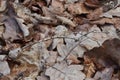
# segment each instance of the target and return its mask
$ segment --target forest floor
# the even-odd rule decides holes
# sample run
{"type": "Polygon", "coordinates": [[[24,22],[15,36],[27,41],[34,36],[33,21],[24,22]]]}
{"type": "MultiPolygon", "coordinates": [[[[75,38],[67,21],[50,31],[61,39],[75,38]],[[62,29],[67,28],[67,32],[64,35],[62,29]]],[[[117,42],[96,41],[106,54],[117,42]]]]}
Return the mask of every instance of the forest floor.
{"type": "Polygon", "coordinates": [[[120,40],[120,0],[0,0],[0,80],[120,80],[120,40]]]}

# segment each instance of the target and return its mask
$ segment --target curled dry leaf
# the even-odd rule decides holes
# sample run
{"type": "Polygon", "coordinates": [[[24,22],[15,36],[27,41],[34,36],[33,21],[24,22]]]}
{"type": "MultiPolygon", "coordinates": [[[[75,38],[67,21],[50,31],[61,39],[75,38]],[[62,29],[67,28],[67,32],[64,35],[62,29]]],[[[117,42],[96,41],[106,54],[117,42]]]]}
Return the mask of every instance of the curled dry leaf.
{"type": "Polygon", "coordinates": [[[55,20],[55,19],[50,17],[46,17],[36,14],[31,14],[32,18],[33,16],[35,20],[36,19],[38,24],[39,21],[40,23],[49,24],[57,24],[57,20],[55,20]]]}
{"type": "Polygon", "coordinates": [[[67,18],[65,17],[57,16],[55,17],[63,23],[68,25],[72,27],[75,27],[76,25],[74,22],[67,18]]]}

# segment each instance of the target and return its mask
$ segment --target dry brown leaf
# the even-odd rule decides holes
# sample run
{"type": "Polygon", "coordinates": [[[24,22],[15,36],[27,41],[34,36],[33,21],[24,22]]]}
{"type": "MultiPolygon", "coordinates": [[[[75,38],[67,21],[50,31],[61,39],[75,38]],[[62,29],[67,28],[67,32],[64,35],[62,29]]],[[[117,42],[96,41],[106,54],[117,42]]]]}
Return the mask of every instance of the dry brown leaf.
{"type": "Polygon", "coordinates": [[[102,18],[100,19],[99,19],[95,21],[92,21],[89,23],[94,24],[102,25],[107,24],[111,24],[115,25],[116,26],[114,27],[119,29],[120,25],[119,23],[120,19],[118,18],[102,18]]]}
{"type": "Polygon", "coordinates": [[[87,68],[87,72],[86,75],[88,78],[92,77],[95,72],[95,65],[92,63],[88,65],[90,66],[87,68]]]}
{"type": "Polygon", "coordinates": [[[34,73],[38,73],[38,68],[34,65],[26,63],[22,63],[21,65],[16,65],[12,66],[11,73],[8,75],[7,76],[11,79],[9,80],[20,79],[24,79],[25,77],[29,77],[33,80],[35,80],[35,79],[37,76],[38,75],[34,73]],[[32,75],[34,76],[29,76],[32,75]]]}
{"type": "Polygon", "coordinates": [[[91,27],[91,25],[87,24],[82,24],[84,25],[79,25],[76,27],[76,31],[78,32],[82,31],[81,32],[83,31],[88,32],[88,31],[91,27]]]}
{"type": "Polygon", "coordinates": [[[62,14],[64,10],[64,6],[63,6],[62,2],[59,1],[59,0],[55,0],[51,2],[51,4],[48,9],[49,9],[50,12],[56,14],[62,14]]]}
{"type": "Polygon", "coordinates": [[[84,60],[86,60],[84,62],[85,66],[84,71],[85,73],[87,78],[90,78],[94,75],[96,68],[94,64],[91,59],[87,58],[89,57],[84,56],[84,60]]]}
{"type": "Polygon", "coordinates": [[[83,3],[79,2],[81,3],[70,4],[66,5],[68,7],[66,7],[71,14],[75,15],[79,14],[77,15],[84,14],[88,14],[89,12],[89,10],[87,10],[83,3]]]}
{"type": "Polygon", "coordinates": [[[44,15],[47,17],[53,17],[54,16],[47,7],[43,6],[42,8],[43,14],[44,15]]]}
{"type": "Polygon", "coordinates": [[[79,64],[81,61],[76,58],[78,57],[74,56],[76,55],[70,54],[67,59],[68,60],[70,60],[72,64],[79,64]]]}
{"type": "Polygon", "coordinates": [[[114,24],[117,19],[115,18],[112,19],[108,18],[101,18],[103,19],[99,19],[91,22],[93,24],[98,24],[103,25],[107,23],[110,24],[114,24]]]}
{"type": "Polygon", "coordinates": [[[69,24],[67,25],[71,26],[71,28],[75,27],[76,25],[74,22],[67,18],[66,17],[56,16],[56,18],[64,24],[69,24]]]}
{"type": "Polygon", "coordinates": [[[88,19],[91,20],[96,20],[100,18],[100,16],[103,12],[103,8],[99,8],[95,9],[95,10],[90,12],[87,16],[88,19]]]}
{"type": "MultiPolygon", "coordinates": [[[[6,38],[4,39],[8,39],[11,37],[14,43],[10,43],[12,42],[6,40],[5,47],[3,47],[2,42],[0,37],[0,49],[4,50],[0,50],[0,54],[4,54],[5,55],[0,55],[0,59],[1,61],[6,60],[6,53],[8,56],[7,60],[8,62],[10,67],[11,73],[5,77],[6,76],[3,76],[4,78],[0,78],[5,80],[8,78],[12,80],[36,80],[34,79],[43,80],[85,80],[89,79],[88,80],[92,79],[92,78],[97,70],[98,69],[103,69],[103,67],[110,66],[116,66],[115,62],[120,65],[120,61],[118,56],[117,58],[114,54],[117,54],[119,57],[119,43],[120,41],[111,41],[108,43],[101,44],[107,39],[115,38],[119,38],[118,37],[116,33],[116,28],[119,29],[120,25],[119,20],[120,22],[120,19],[115,17],[111,18],[103,18],[99,16],[104,13],[103,12],[105,7],[101,8],[91,9],[84,5],[84,0],[10,0],[12,1],[7,0],[9,5],[4,13],[0,14],[0,36],[6,38]],[[87,55],[92,61],[88,60],[85,64],[81,63],[83,62],[83,56],[85,51],[86,56],[86,52],[91,54],[87,55]],[[107,56],[112,55],[112,56],[106,58],[102,58],[107,55],[107,56]],[[113,61],[106,61],[111,57],[113,61]],[[5,26],[5,32],[3,33],[4,29],[3,26],[5,26]],[[83,65],[87,66],[83,71],[84,67],[83,65]],[[101,57],[102,53],[105,55],[101,57]],[[112,62],[113,64],[109,64],[109,62],[112,62]],[[111,25],[107,26],[106,23],[111,25]],[[99,47],[100,48],[93,48],[95,47],[99,47]],[[91,59],[91,55],[92,55],[93,58],[91,59]],[[95,56],[97,58],[94,58],[94,54],[95,56]],[[18,54],[19,49],[20,53],[18,54]],[[22,38],[22,43],[21,41],[22,38]],[[23,43],[25,44],[20,44],[23,43]],[[85,78],[88,77],[90,78],[85,78]]],[[[0,10],[5,10],[6,5],[2,4],[0,7],[0,10]]],[[[103,74],[108,74],[105,72],[101,73],[103,74]]],[[[6,71],[6,68],[1,71],[6,71]]],[[[119,16],[118,12],[116,15],[119,16]]],[[[0,73],[0,77],[3,75],[1,74],[0,73]]],[[[104,75],[102,75],[102,80],[103,78],[104,75]]],[[[5,0],[2,2],[7,1],[5,0]]]]}
{"type": "Polygon", "coordinates": [[[59,62],[61,63],[56,63],[54,66],[47,69],[45,75],[49,76],[50,78],[50,80],[66,80],[64,79],[71,80],[81,80],[85,79],[85,77],[84,73],[81,72],[82,69],[83,71],[83,66],[79,65],[73,65],[67,66],[66,62],[59,62]]]}

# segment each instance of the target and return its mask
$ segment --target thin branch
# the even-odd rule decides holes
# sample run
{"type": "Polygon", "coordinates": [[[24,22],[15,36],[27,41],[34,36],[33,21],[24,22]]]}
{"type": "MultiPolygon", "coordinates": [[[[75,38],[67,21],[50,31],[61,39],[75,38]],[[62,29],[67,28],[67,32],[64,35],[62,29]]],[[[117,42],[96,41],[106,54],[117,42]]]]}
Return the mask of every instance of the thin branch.
{"type": "Polygon", "coordinates": [[[52,68],[64,74],[65,76],[65,73],[61,71],[62,70],[55,68],[57,67],[52,66],[52,68]]]}
{"type": "Polygon", "coordinates": [[[73,48],[71,49],[70,50],[63,60],[67,60],[66,59],[70,54],[79,44],[89,38],[83,39],[81,42],[80,38],[81,38],[89,34],[90,33],[95,32],[93,31],[90,32],[81,36],[79,39],[79,40],[73,48]]]}
{"type": "Polygon", "coordinates": [[[68,39],[79,40],[77,39],[64,36],[52,36],[54,37],[45,38],[39,41],[31,43],[23,47],[22,46],[22,50],[23,50],[28,47],[37,43],[38,43],[50,40],[60,38],[67,38],[68,39]]]}

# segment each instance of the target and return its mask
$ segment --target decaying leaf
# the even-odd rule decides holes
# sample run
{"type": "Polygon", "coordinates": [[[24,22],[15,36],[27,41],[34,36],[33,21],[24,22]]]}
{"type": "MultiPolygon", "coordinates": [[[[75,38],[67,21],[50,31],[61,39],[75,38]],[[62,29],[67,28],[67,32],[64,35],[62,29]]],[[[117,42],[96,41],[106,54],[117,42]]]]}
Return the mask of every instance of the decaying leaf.
{"type": "Polygon", "coordinates": [[[0,61],[0,73],[4,75],[10,74],[10,70],[11,71],[9,66],[7,62],[8,61],[0,61]]]}
{"type": "Polygon", "coordinates": [[[103,12],[103,8],[97,8],[99,9],[94,9],[96,10],[89,12],[91,13],[86,16],[90,19],[88,20],[96,20],[100,18],[100,16],[103,12]]]}
{"type": "Polygon", "coordinates": [[[14,58],[14,59],[17,58],[20,53],[19,53],[21,50],[21,48],[15,48],[17,49],[10,50],[9,55],[9,57],[14,58]]]}
{"type": "Polygon", "coordinates": [[[101,77],[101,80],[112,80],[119,79],[120,53],[119,55],[120,49],[120,24],[119,7],[118,5],[120,2],[119,0],[1,0],[0,3],[0,67],[0,80],[97,80],[101,77]],[[87,4],[92,3],[92,6],[87,4]],[[109,11],[107,10],[112,9],[109,11]],[[115,3],[118,2],[118,4],[115,3]]]}
{"type": "Polygon", "coordinates": [[[5,32],[3,34],[4,39],[13,41],[14,40],[18,39],[22,39],[24,34],[24,36],[27,36],[29,35],[29,32],[26,26],[23,24],[24,20],[20,19],[18,19],[15,11],[12,5],[9,3],[8,5],[9,7],[7,11],[6,10],[6,14],[8,14],[6,19],[4,20],[3,21],[3,22],[5,26],[5,32]]]}
{"type": "Polygon", "coordinates": [[[16,65],[12,66],[11,73],[8,75],[7,76],[11,79],[9,80],[20,79],[26,79],[24,80],[30,79],[35,80],[35,79],[38,74],[38,69],[35,65],[26,63],[22,63],[21,65],[16,65]]]}
{"type": "Polygon", "coordinates": [[[72,54],[70,54],[67,59],[70,63],[68,64],[72,63],[70,64],[78,64],[82,62],[79,60],[78,61],[78,57],[72,54]]]}
{"type": "Polygon", "coordinates": [[[62,14],[64,10],[64,6],[63,6],[62,2],[58,1],[60,0],[54,0],[56,1],[51,1],[51,5],[49,7],[49,11],[52,13],[58,14],[62,14]]]}
{"type": "Polygon", "coordinates": [[[62,38],[58,38],[66,35],[68,30],[67,29],[65,26],[59,25],[58,25],[55,30],[55,37],[59,37],[54,39],[53,38],[52,49],[55,49],[58,44],[59,43],[63,43],[63,39],[62,38]]]}
{"type": "Polygon", "coordinates": [[[113,68],[107,68],[101,72],[97,72],[94,77],[94,79],[99,80],[97,79],[107,80],[111,80],[113,72],[113,68]]]}
{"type": "Polygon", "coordinates": [[[49,56],[46,60],[46,65],[50,66],[54,65],[58,56],[57,52],[51,52],[53,51],[49,52],[49,56]]]}
{"type": "Polygon", "coordinates": [[[115,24],[116,25],[120,23],[118,23],[119,19],[120,18],[111,18],[113,19],[109,18],[102,18],[95,21],[90,22],[93,24],[105,25],[103,24],[115,24]]]}
{"type": "Polygon", "coordinates": [[[80,70],[84,69],[83,68],[83,66],[79,65],[74,65],[66,66],[68,65],[64,62],[60,62],[62,63],[58,63],[54,65],[54,66],[47,69],[45,75],[49,76],[50,78],[50,80],[59,80],[63,79],[63,80],[67,79],[70,80],[68,79],[75,80],[73,79],[78,80],[83,80],[85,77],[84,72],[83,74],[80,70]],[[51,75],[54,74],[54,76],[51,75]]]}
{"type": "Polygon", "coordinates": [[[29,27],[28,27],[24,24],[24,20],[19,18],[16,18],[17,21],[23,33],[24,37],[25,37],[29,36],[30,32],[29,31],[29,27]]]}
{"type": "Polygon", "coordinates": [[[12,40],[19,39],[23,36],[21,35],[22,31],[19,26],[15,18],[8,18],[8,19],[4,21],[5,27],[5,32],[3,34],[4,39],[8,40],[6,39],[10,40],[8,39],[12,40]]]}
{"type": "Polygon", "coordinates": [[[83,3],[79,2],[81,3],[70,4],[66,5],[68,10],[68,12],[69,10],[71,14],[75,15],[79,14],[77,15],[84,14],[88,14],[89,12],[89,10],[87,10],[83,3]]]}
{"type": "Polygon", "coordinates": [[[75,23],[74,24],[71,20],[64,17],[58,16],[55,17],[62,22],[62,23],[67,24],[70,26],[75,27],[76,26],[75,23]]]}

